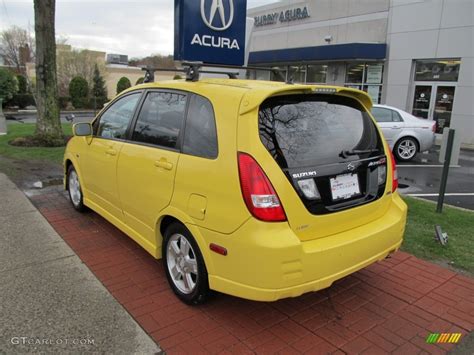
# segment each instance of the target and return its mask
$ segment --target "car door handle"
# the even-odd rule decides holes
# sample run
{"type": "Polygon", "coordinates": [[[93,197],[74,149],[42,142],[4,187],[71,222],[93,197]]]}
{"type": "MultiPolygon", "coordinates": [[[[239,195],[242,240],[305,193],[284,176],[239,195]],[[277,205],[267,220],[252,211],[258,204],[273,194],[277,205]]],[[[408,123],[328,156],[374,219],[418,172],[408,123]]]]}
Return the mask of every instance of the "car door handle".
{"type": "Polygon", "coordinates": [[[165,159],[161,159],[159,160],[154,162],[155,167],[163,168],[163,169],[167,170],[171,170],[173,168],[173,164],[169,162],[165,159]]]}
{"type": "Polygon", "coordinates": [[[395,129],[399,129],[402,127],[398,126],[393,126],[390,128],[395,129]]]}
{"type": "Polygon", "coordinates": [[[109,155],[114,156],[117,154],[117,151],[113,149],[109,149],[104,152],[109,155]]]}

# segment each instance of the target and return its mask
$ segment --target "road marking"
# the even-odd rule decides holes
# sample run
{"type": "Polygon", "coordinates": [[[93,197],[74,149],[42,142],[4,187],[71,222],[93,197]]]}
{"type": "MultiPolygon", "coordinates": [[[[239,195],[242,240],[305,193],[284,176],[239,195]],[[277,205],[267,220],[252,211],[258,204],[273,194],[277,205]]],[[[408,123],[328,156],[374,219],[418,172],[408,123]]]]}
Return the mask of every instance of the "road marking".
{"type": "MultiPolygon", "coordinates": [[[[439,196],[439,193],[408,193],[407,196],[418,197],[435,197],[439,196]]],[[[446,193],[445,196],[474,196],[474,193],[446,193]]]]}
{"type": "MultiPolygon", "coordinates": [[[[442,165],[397,165],[397,168],[441,168],[444,166],[442,165]]],[[[450,168],[458,168],[461,166],[459,165],[451,165],[450,168]]]]}

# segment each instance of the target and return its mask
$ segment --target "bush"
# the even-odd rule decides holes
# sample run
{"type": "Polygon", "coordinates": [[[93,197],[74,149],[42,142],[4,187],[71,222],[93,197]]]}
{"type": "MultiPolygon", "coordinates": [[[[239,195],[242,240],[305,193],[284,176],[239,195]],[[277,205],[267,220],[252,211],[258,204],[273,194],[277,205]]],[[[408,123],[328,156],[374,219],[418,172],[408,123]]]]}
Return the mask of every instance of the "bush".
{"type": "Polygon", "coordinates": [[[141,78],[138,78],[135,84],[136,85],[143,84],[144,82],[144,77],[139,77],[141,78]]]}
{"type": "Polygon", "coordinates": [[[85,109],[89,108],[89,99],[86,97],[80,97],[78,98],[71,98],[71,102],[75,110],[76,109],[85,109]]]}
{"type": "Polygon", "coordinates": [[[71,101],[75,109],[76,108],[84,108],[87,106],[88,88],[88,84],[86,80],[82,77],[76,75],[71,81],[69,85],[69,94],[71,98],[71,101]]]}
{"type": "Polygon", "coordinates": [[[90,98],[88,106],[89,109],[101,110],[104,106],[105,103],[108,102],[108,98],[106,97],[95,97],[97,98],[91,97],[93,98],[90,98]]]}
{"type": "Polygon", "coordinates": [[[129,79],[127,77],[123,77],[118,81],[116,89],[117,93],[118,94],[127,89],[131,87],[131,83],[129,79]]]}
{"type": "Polygon", "coordinates": [[[29,94],[15,94],[11,99],[6,101],[5,106],[10,107],[17,107],[20,109],[24,109],[28,106],[36,106],[36,103],[34,98],[33,95],[29,94]]]}
{"type": "Polygon", "coordinates": [[[18,94],[26,94],[29,92],[28,87],[28,85],[26,77],[22,75],[18,75],[16,76],[18,83],[18,94]]]}
{"type": "Polygon", "coordinates": [[[71,98],[66,96],[62,96],[58,98],[59,100],[59,106],[61,110],[67,109],[69,103],[71,99],[69,99],[71,98]]]}
{"type": "Polygon", "coordinates": [[[182,79],[182,76],[178,74],[176,74],[175,76],[174,74],[173,80],[178,80],[182,79]]]}
{"type": "Polygon", "coordinates": [[[18,83],[16,78],[11,71],[10,71],[6,69],[0,68],[0,99],[4,100],[8,100],[12,98],[14,94],[18,93],[18,83]]]}

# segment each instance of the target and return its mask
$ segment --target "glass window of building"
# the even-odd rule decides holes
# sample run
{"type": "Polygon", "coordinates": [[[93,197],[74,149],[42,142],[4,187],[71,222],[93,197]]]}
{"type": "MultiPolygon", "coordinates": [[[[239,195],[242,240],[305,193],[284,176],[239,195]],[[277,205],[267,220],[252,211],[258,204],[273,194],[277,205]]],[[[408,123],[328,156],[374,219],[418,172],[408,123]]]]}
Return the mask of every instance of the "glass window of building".
{"type": "Polygon", "coordinates": [[[364,75],[365,64],[353,64],[349,63],[346,67],[346,83],[350,83],[353,84],[358,83],[362,84],[363,83],[364,75]]]}
{"type": "Polygon", "coordinates": [[[376,63],[348,63],[346,66],[346,79],[345,86],[365,91],[368,93],[374,103],[380,103],[382,92],[383,74],[384,64],[375,62],[376,63]]]}
{"type": "Polygon", "coordinates": [[[297,83],[305,83],[306,81],[306,67],[305,65],[295,66],[290,65],[288,68],[288,80],[297,83]]]}
{"type": "Polygon", "coordinates": [[[270,80],[273,81],[286,82],[287,78],[287,67],[285,66],[273,66],[270,68],[275,69],[275,70],[271,72],[270,76],[270,80]]]}
{"type": "Polygon", "coordinates": [[[444,81],[457,82],[459,74],[460,66],[460,59],[438,59],[434,60],[432,59],[430,60],[417,60],[415,68],[415,81],[444,81]]]}
{"type": "Polygon", "coordinates": [[[325,64],[315,64],[313,65],[308,65],[307,67],[307,71],[306,82],[309,83],[313,83],[326,84],[327,67],[329,67],[325,64]]]}

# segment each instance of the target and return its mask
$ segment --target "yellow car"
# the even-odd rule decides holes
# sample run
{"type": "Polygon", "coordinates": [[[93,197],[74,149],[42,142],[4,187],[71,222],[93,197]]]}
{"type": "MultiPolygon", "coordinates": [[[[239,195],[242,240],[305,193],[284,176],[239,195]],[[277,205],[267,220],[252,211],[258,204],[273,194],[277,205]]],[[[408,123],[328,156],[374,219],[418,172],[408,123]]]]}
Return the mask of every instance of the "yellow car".
{"type": "Polygon", "coordinates": [[[74,208],[82,212],[87,206],[105,218],[132,238],[156,259],[162,258],[169,284],[177,296],[186,303],[197,304],[205,301],[213,290],[244,298],[261,301],[272,301],[329,287],[334,281],[386,257],[400,247],[405,229],[407,208],[397,192],[396,167],[391,152],[370,113],[372,102],[364,92],[347,88],[214,78],[195,81],[179,80],[146,84],[131,88],[117,97],[100,112],[92,124],[80,123],[74,126],[74,137],[69,141],[64,158],[65,184],[74,208]]]}

